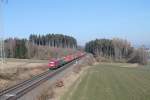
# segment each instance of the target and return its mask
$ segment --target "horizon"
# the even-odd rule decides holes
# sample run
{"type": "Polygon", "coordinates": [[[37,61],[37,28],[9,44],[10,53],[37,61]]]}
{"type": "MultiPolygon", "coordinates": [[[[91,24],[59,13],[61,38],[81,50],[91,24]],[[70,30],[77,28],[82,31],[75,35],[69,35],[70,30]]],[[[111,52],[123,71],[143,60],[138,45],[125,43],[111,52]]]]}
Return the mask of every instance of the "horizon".
{"type": "Polygon", "coordinates": [[[65,0],[60,0],[50,1],[46,0],[44,1],[40,0],[35,2],[34,0],[23,0],[21,1],[17,0],[15,1],[8,1],[8,3],[3,6],[4,32],[3,36],[6,38],[13,37],[28,38],[30,34],[45,34],[50,33],[63,34],[75,37],[77,40],[79,45],[83,45],[87,42],[97,38],[107,38],[109,39],[114,38],[118,38],[125,39],[129,41],[134,45],[143,45],[150,46],[150,42],[149,38],[150,28],[147,26],[150,26],[150,6],[149,8],[150,1],[145,0],[139,1],[141,0],[131,0],[133,1],[127,0],[126,1],[112,0],[103,1],[95,0],[91,1],[87,0],[80,1],[80,0],[73,1],[65,0]]]}

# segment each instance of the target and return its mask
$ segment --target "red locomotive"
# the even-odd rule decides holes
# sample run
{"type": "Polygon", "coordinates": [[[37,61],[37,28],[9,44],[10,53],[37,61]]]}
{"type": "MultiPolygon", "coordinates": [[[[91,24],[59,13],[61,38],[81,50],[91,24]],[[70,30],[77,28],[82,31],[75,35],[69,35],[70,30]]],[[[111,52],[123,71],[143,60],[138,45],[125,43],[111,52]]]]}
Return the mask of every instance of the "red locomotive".
{"type": "Polygon", "coordinates": [[[49,61],[48,68],[51,69],[55,69],[60,67],[72,61],[85,55],[85,53],[79,52],[78,53],[71,55],[69,55],[59,59],[53,59],[49,61]]]}

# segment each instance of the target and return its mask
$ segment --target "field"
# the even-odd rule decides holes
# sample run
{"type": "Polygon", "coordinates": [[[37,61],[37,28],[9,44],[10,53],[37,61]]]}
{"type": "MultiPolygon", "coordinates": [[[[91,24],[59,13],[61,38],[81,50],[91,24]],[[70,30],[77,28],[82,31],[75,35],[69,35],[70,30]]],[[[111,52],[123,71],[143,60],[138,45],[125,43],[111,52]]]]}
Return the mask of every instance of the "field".
{"type": "Polygon", "coordinates": [[[32,77],[43,72],[48,69],[47,68],[48,60],[41,60],[25,59],[16,59],[12,58],[10,59],[6,59],[6,62],[3,64],[0,63],[0,90],[2,90],[10,86],[17,84],[19,82],[23,81],[32,77]]]}
{"type": "Polygon", "coordinates": [[[21,67],[30,67],[28,68],[40,66],[44,64],[47,64],[48,62],[48,60],[40,60],[26,59],[19,59],[11,58],[7,58],[4,64],[0,64],[0,69],[12,68],[21,67]]]}
{"type": "Polygon", "coordinates": [[[144,66],[139,66],[135,64],[124,64],[118,63],[120,64],[110,63],[104,63],[102,64],[96,65],[91,68],[87,70],[86,74],[82,75],[74,85],[66,92],[62,98],[62,100],[150,100],[150,65],[144,66]]]}

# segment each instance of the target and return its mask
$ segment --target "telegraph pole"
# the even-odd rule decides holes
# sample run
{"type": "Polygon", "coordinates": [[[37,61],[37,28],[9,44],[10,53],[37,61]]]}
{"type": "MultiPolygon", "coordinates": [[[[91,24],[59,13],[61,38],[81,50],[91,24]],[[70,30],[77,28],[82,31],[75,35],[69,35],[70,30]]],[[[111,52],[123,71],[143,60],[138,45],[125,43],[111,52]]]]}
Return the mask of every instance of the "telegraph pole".
{"type": "Polygon", "coordinates": [[[2,65],[5,61],[5,53],[4,46],[4,42],[3,38],[0,38],[0,61],[2,65]]]}
{"type": "Polygon", "coordinates": [[[3,35],[4,37],[4,30],[3,21],[3,17],[2,10],[3,12],[2,8],[2,4],[4,1],[5,0],[0,0],[0,64],[4,64],[5,60],[5,53],[4,46],[4,42],[3,37],[4,39],[3,35]]]}

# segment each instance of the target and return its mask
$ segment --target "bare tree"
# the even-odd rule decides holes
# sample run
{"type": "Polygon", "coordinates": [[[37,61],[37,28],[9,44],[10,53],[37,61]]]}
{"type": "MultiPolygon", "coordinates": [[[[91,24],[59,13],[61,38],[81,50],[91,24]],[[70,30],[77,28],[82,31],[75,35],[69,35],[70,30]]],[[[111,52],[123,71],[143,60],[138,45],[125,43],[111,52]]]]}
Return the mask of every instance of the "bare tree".
{"type": "Polygon", "coordinates": [[[148,63],[148,56],[146,55],[148,55],[143,46],[141,48],[135,49],[134,49],[132,54],[131,54],[129,59],[128,62],[131,63],[138,63],[144,65],[148,63]]]}

